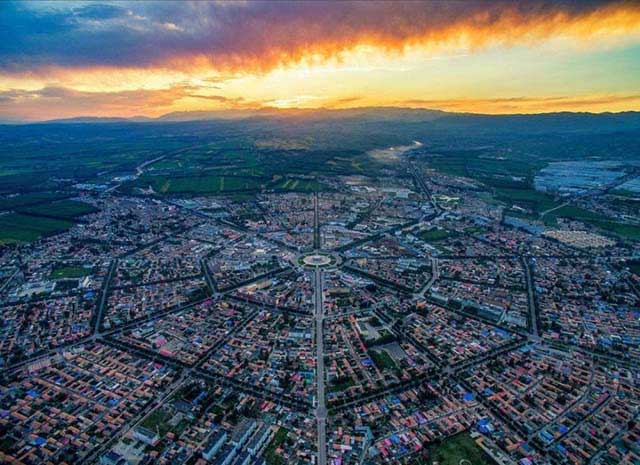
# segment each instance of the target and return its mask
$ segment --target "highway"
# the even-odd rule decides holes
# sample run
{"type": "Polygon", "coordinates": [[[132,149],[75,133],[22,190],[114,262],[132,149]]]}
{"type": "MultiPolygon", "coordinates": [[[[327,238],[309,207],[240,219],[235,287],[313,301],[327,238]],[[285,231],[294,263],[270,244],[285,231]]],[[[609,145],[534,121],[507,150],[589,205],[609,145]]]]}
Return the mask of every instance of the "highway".
{"type": "Polygon", "coordinates": [[[316,340],[317,356],[316,367],[317,377],[316,381],[317,387],[317,394],[316,398],[317,402],[316,411],[318,441],[317,439],[318,455],[318,465],[326,465],[327,456],[326,433],[326,421],[327,413],[325,393],[324,358],[323,335],[323,322],[324,318],[323,307],[323,282],[322,270],[318,267],[315,268],[315,289],[314,293],[316,326],[316,340]]]}

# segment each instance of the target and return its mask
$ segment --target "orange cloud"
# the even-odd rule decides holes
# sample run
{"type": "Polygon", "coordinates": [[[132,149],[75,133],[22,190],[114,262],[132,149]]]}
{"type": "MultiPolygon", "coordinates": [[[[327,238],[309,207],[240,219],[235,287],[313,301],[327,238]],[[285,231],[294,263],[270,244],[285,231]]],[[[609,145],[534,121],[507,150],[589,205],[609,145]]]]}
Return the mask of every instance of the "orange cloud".
{"type": "Polygon", "coordinates": [[[377,53],[396,55],[415,49],[436,53],[456,48],[476,50],[493,45],[533,44],[553,38],[565,38],[587,47],[614,37],[624,37],[631,33],[640,33],[640,5],[636,2],[548,2],[544,1],[516,2],[471,2],[435,3],[427,2],[375,2],[365,3],[335,2],[322,9],[316,7],[317,2],[307,2],[312,5],[281,17],[275,8],[262,9],[256,14],[248,13],[227,24],[223,36],[231,39],[229,46],[213,50],[197,49],[171,55],[157,63],[170,68],[203,70],[210,69],[228,73],[240,72],[261,73],[280,67],[321,64],[331,60],[340,62],[347,61],[351,52],[371,48],[377,53]]]}
{"type": "MultiPolygon", "coordinates": [[[[0,52],[0,66],[4,65],[5,72],[53,74],[62,70],[85,68],[155,68],[260,73],[297,64],[317,64],[332,60],[347,60],[349,53],[362,48],[373,48],[378,53],[396,54],[416,48],[432,51],[455,48],[476,49],[496,44],[505,45],[536,42],[559,37],[571,39],[582,45],[589,45],[613,37],[623,37],[631,33],[640,33],[640,3],[629,1],[562,1],[530,0],[525,2],[471,1],[465,2],[318,2],[175,3],[133,4],[121,8],[122,13],[109,9],[109,16],[100,21],[99,10],[91,12],[91,28],[76,15],[71,28],[64,15],[50,26],[51,33],[25,34],[21,28],[6,39],[15,43],[8,54],[0,52]],[[159,27],[170,22],[174,27],[159,27]],[[102,27],[96,32],[96,20],[102,27]]],[[[18,24],[22,17],[16,13],[18,24]]]]}
{"type": "Polygon", "coordinates": [[[198,103],[189,109],[200,108],[203,99],[213,102],[207,108],[258,108],[260,104],[239,99],[213,95],[199,95],[193,92],[197,90],[189,86],[176,86],[167,89],[155,90],[137,90],[114,92],[84,92],[62,87],[46,87],[42,89],[30,91],[14,89],[0,92],[0,116],[10,116],[14,119],[29,120],[42,120],[69,117],[80,115],[95,116],[117,116],[128,117],[141,115],[150,116],[158,116],[173,110],[178,102],[185,101],[187,106],[190,99],[197,99],[198,103]],[[3,108],[13,110],[4,114],[3,108]]]}

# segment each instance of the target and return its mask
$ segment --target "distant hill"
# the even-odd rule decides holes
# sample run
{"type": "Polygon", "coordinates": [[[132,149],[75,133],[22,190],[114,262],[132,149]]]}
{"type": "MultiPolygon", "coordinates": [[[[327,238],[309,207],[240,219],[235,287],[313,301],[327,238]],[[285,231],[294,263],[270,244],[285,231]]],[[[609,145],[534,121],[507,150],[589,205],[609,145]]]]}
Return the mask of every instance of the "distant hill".
{"type": "Polygon", "coordinates": [[[156,119],[142,116],[137,116],[128,118],[124,117],[102,117],[80,116],[81,117],[76,117],[60,119],[47,120],[35,123],[34,124],[44,123],[47,124],[89,124],[112,123],[141,122],[152,122],[156,119]]]}
{"type": "Polygon", "coordinates": [[[287,109],[269,108],[238,110],[194,111],[168,113],[157,118],[142,117],[120,118],[81,117],[44,121],[37,124],[90,124],[113,123],[183,123],[201,121],[222,121],[267,119],[289,121],[297,119],[304,121],[325,121],[340,120],[352,123],[382,123],[389,122],[412,125],[416,124],[435,130],[447,132],[464,131],[468,133],[508,133],[521,134],[583,132],[608,132],[640,130],[640,112],[602,113],[577,113],[567,112],[536,114],[493,115],[468,113],[452,113],[439,110],[391,107],[362,107],[346,109],[287,109]]]}
{"type": "Polygon", "coordinates": [[[460,114],[452,113],[447,114],[436,120],[433,126],[436,129],[460,130],[490,132],[504,132],[513,131],[517,133],[533,133],[548,132],[552,133],[569,132],[608,132],[636,130],[640,130],[640,112],[602,113],[582,113],[561,112],[557,113],[529,114],[497,115],[489,115],[465,113],[460,114]]]}

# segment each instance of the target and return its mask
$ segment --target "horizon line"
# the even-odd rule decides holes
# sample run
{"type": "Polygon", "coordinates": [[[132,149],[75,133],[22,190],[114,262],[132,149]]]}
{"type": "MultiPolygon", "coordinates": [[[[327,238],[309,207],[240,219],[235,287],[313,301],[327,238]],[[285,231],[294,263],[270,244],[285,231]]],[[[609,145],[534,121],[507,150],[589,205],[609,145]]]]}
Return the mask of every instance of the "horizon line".
{"type": "MultiPolygon", "coordinates": [[[[324,112],[340,112],[374,110],[398,110],[436,112],[452,115],[495,116],[528,116],[562,114],[589,115],[610,115],[634,113],[639,113],[640,109],[614,111],[610,110],[598,111],[572,111],[568,110],[554,111],[524,111],[509,113],[498,112],[494,113],[488,112],[458,111],[445,110],[436,108],[394,105],[373,105],[371,106],[359,106],[339,108],[323,107],[293,107],[285,108],[269,106],[250,108],[229,108],[196,110],[172,111],[156,116],[149,116],[144,114],[129,116],[105,116],[86,114],[80,114],[73,116],[64,116],[39,120],[15,119],[0,117],[0,125],[18,125],[41,124],[87,119],[100,120],[107,122],[111,120],[119,120],[114,122],[146,123],[161,122],[178,122],[201,121],[209,118],[180,121],[165,121],[161,119],[171,115],[182,115],[206,113],[212,114],[237,113],[247,113],[248,117],[261,115],[249,115],[253,113],[266,112],[280,113],[295,112],[305,113],[324,112]],[[149,121],[140,121],[135,119],[146,119],[149,121]]],[[[238,118],[232,117],[228,119],[242,119],[239,115],[238,118]]],[[[86,125],[92,121],[84,121],[86,125]]]]}

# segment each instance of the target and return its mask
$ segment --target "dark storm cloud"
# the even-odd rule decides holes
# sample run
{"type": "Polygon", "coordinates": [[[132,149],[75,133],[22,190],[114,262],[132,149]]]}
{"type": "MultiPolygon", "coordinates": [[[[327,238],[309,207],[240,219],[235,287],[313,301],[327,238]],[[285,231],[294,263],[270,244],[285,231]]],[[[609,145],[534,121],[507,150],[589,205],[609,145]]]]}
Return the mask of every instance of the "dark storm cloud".
{"type": "Polygon", "coordinates": [[[374,45],[389,50],[401,50],[408,45],[422,44],[435,45],[462,38],[472,46],[480,46],[489,41],[514,42],[549,36],[564,30],[576,21],[583,21],[579,33],[588,35],[590,22],[597,26],[599,20],[620,23],[638,21],[640,7],[637,2],[596,0],[570,1],[531,0],[526,2],[456,1],[430,2],[324,2],[320,1],[296,2],[149,2],[72,4],[1,3],[0,8],[0,68],[5,72],[28,72],[50,67],[141,67],[162,66],[186,69],[196,64],[231,70],[267,70],[279,65],[298,61],[312,54],[321,58],[331,57],[360,44],[374,45]]]}

